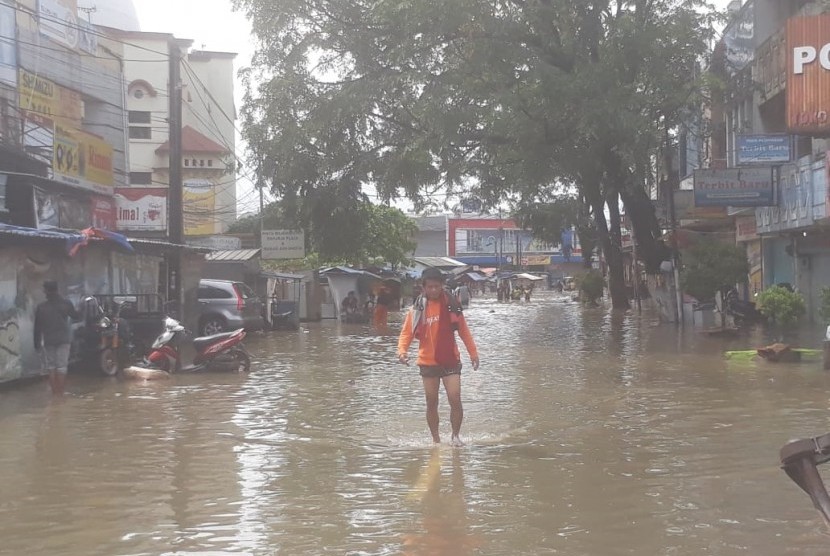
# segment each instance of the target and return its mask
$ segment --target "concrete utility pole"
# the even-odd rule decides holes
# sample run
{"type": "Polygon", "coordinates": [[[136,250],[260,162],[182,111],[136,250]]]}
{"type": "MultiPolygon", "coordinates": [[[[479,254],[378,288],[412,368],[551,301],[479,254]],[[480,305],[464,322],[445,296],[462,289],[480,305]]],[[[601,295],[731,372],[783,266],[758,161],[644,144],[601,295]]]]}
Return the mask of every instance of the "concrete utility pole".
{"type": "MultiPolygon", "coordinates": [[[[171,37],[169,45],[169,114],[168,118],[169,128],[169,200],[168,237],[171,244],[184,245],[183,181],[182,183],[182,86],[180,73],[181,51],[175,38],[171,37]]],[[[180,321],[183,317],[182,250],[176,249],[170,260],[169,275],[169,301],[174,302],[180,321]]]]}

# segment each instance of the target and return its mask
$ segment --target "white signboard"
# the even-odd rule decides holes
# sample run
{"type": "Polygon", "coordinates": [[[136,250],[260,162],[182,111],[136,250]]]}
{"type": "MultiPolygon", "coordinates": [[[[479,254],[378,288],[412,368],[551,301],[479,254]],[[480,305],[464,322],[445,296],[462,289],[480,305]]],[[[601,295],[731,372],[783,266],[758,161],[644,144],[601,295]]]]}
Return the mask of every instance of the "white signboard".
{"type": "Polygon", "coordinates": [[[193,246],[216,250],[238,250],[242,249],[242,243],[240,238],[232,236],[213,236],[198,238],[187,238],[187,244],[193,246]]]}
{"type": "Polygon", "coordinates": [[[121,231],[165,231],[167,227],[167,198],[165,189],[144,189],[118,188],[114,197],[116,204],[116,228],[121,231]]]}
{"type": "Polygon", "coordinates": [[[304,232],[299,230],[263,230],[261,238],[262,253],[260,257],[264,260],[289,259],[300,259],[305,257],[305,251],[304,232]]]}
{"type": "Polygon", "coordinates": [[[79,40],[79,28],[77,20],[77,0],[39,0],[38,6],[40,33],[71,49],[77,48],[79,40]]]}

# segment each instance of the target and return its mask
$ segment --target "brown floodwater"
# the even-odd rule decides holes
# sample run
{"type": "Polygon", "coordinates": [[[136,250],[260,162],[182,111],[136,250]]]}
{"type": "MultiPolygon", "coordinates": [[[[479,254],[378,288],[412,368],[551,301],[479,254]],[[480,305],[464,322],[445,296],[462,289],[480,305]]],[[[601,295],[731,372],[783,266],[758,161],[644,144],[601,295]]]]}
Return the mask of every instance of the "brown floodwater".
{"type": "MultiPolygon", "coordinates": [[[[754,339],[717,340],[659,325],[652,314],[611,315],[605,309],[583,309],[559,296],[543,293],[528,304],[475,299],[467,315],[481,352],[482,370],[463,374],[466,448],[432,447],[423,417],[422,391],[416,369],[394,364],[399,316],[384,335],[358,325],[308,324],[298,333],[281,332],[252,337],[248,344],[256,359],[249,376],[213,374],[180,376],[166,383],[138,384],[92,376],[70,376],[69,397],[53,404],[44,382],[0,391],[0,553],[17,555],[213,555],[560,554],[565,555],[830,554],[830,537],[805,496],[778,467],[778,448],[789,439],[828,432],[830,377],[811,363],[792,366],[727,362],[721,352],[753,345],[754,339]]],[[[442,399],[442,432],[448,437],[448,407],[442,399]]]]}

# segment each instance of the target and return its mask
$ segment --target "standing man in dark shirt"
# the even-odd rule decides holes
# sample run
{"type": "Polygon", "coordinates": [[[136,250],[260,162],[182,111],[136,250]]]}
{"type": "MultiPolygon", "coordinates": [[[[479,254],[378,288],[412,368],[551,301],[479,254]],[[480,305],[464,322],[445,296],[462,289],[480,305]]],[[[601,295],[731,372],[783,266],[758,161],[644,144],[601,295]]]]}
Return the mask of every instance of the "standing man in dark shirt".
{"type": "Polygon", "coordinates": [[[59,396],[64,393],[66,375],[68,370],[71,340],[71,321],[79,320],[79,316],[72,304],[58,293],[58,284],[52,280],[44,282],[43,287],[47,299],[38,305],[35,312],[34,331],[34,338],[35,350],[42,354],[45,370],[49,372],[49,382],[53,395],[59,396]]]}

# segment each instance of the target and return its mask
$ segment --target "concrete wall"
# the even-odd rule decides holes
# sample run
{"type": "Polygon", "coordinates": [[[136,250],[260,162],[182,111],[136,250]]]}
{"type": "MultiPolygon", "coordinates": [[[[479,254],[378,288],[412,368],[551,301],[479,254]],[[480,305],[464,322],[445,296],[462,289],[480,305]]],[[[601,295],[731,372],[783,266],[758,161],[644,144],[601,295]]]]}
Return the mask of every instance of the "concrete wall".
{"type": "Polygon", "coordinates": [[[443,257],[447,256],[446,232],[442,231],[419,231],[416,237],[417,247],[414,253],[413,257],[438,256],[443,257]]]}

